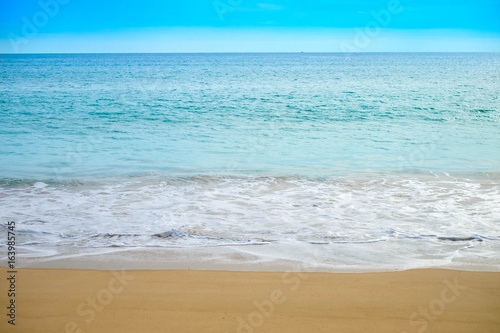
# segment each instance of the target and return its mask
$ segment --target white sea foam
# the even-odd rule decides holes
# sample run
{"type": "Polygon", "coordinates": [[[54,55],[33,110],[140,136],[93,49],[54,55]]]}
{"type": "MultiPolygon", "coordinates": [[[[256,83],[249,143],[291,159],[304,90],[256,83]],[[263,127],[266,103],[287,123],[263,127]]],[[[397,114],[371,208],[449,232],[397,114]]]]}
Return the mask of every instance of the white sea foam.
{"type": "MultiPolygon", "coordinates": [[[[483,249],[491,251],[490,243],[500,243],[500,181],[457,179],[447,177],[401,176],[336,178],[328,180],[270,176],[265,177],[213,176],[200,176],[180,178],[167,178],[150,175],[100,183],[76,183],[49,185],[39,183],[1,187],[2,220],[16,220],[19,245],[29,250],[54,247],[101,248],[188,247],[268,244],[259,255],[263,255],[266,248],[278,254],[280,245],[297,249],[295,254],[288,253],[283,259],[303,258],[307,262],[307,254],[299,249],[312,246],[325,248],[328,255],[322,259],[314,258],[326,264],[337,259],[328,246],[343,244],[344,251],[364,249],[352,257],[352,264],[367,265],[376,259],[373,255],[384,256],[373,244],[391,242],[400,244],[400,251],[416,254],[431,264],[432,260],[449,261],[460,251],[475,247],[475,255],[483,249]]],[[[387,261],[403,259],[388,255],[387,261]]],[[[484,265],[492,265],[486,260],[484,265]]]]}

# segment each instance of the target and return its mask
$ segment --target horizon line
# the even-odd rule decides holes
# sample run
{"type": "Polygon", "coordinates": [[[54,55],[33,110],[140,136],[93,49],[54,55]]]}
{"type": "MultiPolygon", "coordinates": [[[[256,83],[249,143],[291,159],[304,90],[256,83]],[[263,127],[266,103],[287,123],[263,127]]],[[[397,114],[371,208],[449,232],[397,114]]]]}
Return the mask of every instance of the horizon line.
{"type": "Polygon", "coordinates": [[[392,54],[411,53],[462,53],[500,53],[500,51],[373,51],[351,52],[312,51],[307,51],[279,52],[275,51],[261,52],[229,51],[231,52],[0,52],[0,55],[66,55],[89,54],[165,54],[307,54],[378,54],[387,54],[394,53],[392,54]]]}

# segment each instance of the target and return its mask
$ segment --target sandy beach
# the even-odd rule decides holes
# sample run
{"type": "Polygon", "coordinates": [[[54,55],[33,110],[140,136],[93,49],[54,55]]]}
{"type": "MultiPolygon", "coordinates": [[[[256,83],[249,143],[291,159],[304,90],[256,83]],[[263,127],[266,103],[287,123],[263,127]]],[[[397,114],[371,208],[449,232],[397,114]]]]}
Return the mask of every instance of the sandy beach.
{"type": "MultiPolygon", "coordinates": [[[[183,270],[138,270],[116,271],[76,269],[21,268],[16,271],[16,326],[8,324],[5,314],[0,325],[1,332],[244,332],[500,332],[500,273],[426,269],[381,273],[332,273],[262,272],[183,270]]],[[[9,301],[6,292],[1,292],[4,310],[9,301]]],[[[2,278],[2,291],[9,290],[8,279],[2,278]]],[[[7,269],[2,267],[2,274],[8,278],[7,269]]]]}
{"type": "Polygon", "coordinates": [[[500,333],[500,0],[413,1],[409,0],[291,1],[196,0],[192,1],[72,1],[66,0],[0,1],[0,309],[0,333],[500,333]]]}

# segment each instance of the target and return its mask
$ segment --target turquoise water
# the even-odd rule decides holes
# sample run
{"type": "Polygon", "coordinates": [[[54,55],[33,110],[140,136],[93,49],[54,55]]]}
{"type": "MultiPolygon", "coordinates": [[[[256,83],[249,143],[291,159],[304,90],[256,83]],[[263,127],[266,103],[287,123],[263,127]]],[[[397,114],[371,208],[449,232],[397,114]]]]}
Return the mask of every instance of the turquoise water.
{"type": "Polygon", "coordinates": [[[42,180],[138,174],[145,172],[157,172],[165,175],[222,174],[346,175],[354,171],[391,171],[402,169],[445,171],[499,171],[500,142],[499,127],[500,54],[366,54],[346,56],[342,54],[248,54],[168,55],[53,55],[1,56],[0,139],[1,176],[5,178],[36,179],[42,180]]]}
{"type": "Polygon", "coordinates": [[[500,54],[206,54],[0,55],[0,219],[17,221],[22,245],[31,250],[57,245],[80,247],[155,247],[251,244],[303,244],[360,243],[419,240],[403,247],[420,258],[429,251],[442,252],[439,260],[449,260],[464,246],[482,246],[496,254],[500,237],[500,54]],[[448,241],[463,238],[450,248],[448,241]]]}

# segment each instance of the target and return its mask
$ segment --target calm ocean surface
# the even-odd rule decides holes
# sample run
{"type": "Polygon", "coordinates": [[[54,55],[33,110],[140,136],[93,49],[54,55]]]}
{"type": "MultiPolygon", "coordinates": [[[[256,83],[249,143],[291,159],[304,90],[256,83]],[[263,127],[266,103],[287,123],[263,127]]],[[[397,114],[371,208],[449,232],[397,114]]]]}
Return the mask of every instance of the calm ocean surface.
{"type": "Polygon", "coordinates": [[[310,260],[300,248],[343,244],[353,256],[351,262],[359,265],[376,260],[370,251],[383,243],[404,255],[399,260],[421,266],[438,266],[460,260],[500,270],[500,54],[433,54],[200,54],[0,55],[0,222],[16,221],[19,244],[24,251],[42,256],[54,255],[59,247],[98,248],[234,246],[264,244],[289,246],[297,252],[289,256],[310,260]]]}

